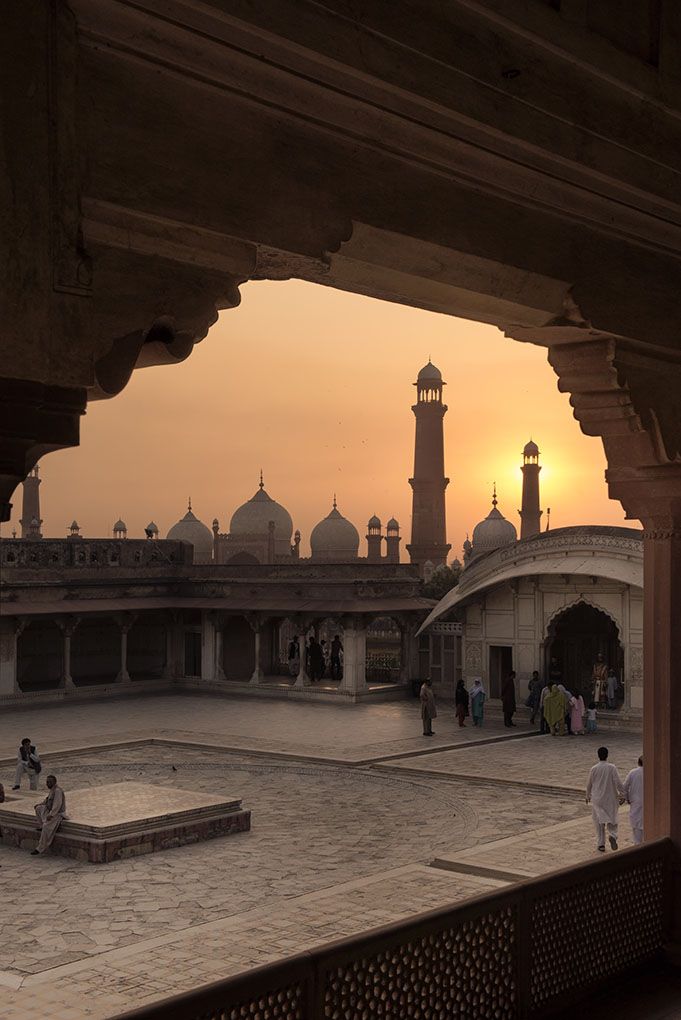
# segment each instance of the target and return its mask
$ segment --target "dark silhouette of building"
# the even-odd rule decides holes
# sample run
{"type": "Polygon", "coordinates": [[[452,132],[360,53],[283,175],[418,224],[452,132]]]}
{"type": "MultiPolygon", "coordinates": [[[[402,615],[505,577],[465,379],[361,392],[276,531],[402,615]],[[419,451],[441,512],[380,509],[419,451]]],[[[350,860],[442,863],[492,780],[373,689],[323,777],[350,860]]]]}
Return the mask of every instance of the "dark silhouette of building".
{"type": "Polygon", "coordinates": [[[41,482],[37,465],[28,475],[23,482],[22,516],[20,521],[21,531],[21,538],[25,539],[30,538],[34,539],[42,538],[41,528],[43,521],[40,515],[40,502],[39,489],[41,482]]]}
{"type": "Polygon", "coordinates": [[[444,456],[443,419],[448,407],[442,403],[442,389],[444,384],[440,370],[430,362],[419,371],[416,384],[417,389],[417,402],[412,408],[416,419],[414,469],[414,477],[408,480],[413,490],[412,511],[412,529],[411,542],[407,547],[412,562],[422,566],[429,561],[435,566],[446,562],[447,555],[451,547],[446,541],[445,489],[450,480],[444,475],[444,456]]]}
{"type": "Polygon", "coordinates": [[[539,451],[537,444],[530,440],[525,446],[523,452],[523,465],[521,469],[523,474],[522,495],[522,504],[519,512],[521,520],[521,540],[540,533],[542,511],[540,507],[539,482],[539,473],[541,469],[538,461],[539,451]]]}

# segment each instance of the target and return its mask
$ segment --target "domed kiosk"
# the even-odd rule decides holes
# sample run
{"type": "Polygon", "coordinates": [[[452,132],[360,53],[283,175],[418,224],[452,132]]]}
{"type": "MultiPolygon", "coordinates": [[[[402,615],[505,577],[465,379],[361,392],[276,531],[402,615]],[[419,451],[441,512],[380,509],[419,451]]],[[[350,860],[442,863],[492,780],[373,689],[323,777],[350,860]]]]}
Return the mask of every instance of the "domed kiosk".
{"type": "Polygon", "coordinates": [[[213,547],[213,535],[209,528],[193,514],[190,499],[187,512],[176,524],[171,527],[166,536],[169,539],[188,542],[194,547],[194,563],[208,563],[212,561],[213,547]]]}
{"type": "Polygon", "coordinates": [[[359,539],[359,534],[355,526],[338,511],[335,496],[331,512],[313,528],[310,538],[312,560],[342,563],[358,559],[359,539]]]}

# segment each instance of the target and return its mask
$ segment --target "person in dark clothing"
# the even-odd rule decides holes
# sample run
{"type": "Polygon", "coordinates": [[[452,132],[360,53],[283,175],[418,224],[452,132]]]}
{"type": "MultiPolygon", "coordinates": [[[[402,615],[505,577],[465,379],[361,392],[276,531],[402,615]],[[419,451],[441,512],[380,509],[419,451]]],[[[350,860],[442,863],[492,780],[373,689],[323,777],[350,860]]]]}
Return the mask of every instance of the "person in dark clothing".
{"type": "Polygon", "coordinates": [[[459,678],[455,692],[455,708],[458,721],[460,727],[466,726],[464,720],[469,714],[469,695],[464,685],[463,679],[459,678]]]}
{"type": "Polygon", "coordinates": [[[334,680],[339,680],[341,677],[341,657],[343,650],[342,642],[337,634],[333,638],[331,645],[330,659],[331,677],[334,680]]]}
{"type": "Polygon", "coordinates": [[[502,683],[501,694],[502,705],[504,717],[504,726],[509,727],[516,726],[511,719],[516,710],[515,671],[511,671],[505,678],[502,683]]]}
{"type": "Polygon", "coordinates": [[[530,725],[534,724],[536,716],[540,706],[540,699],[542,686],[543,686],[539,676],[539,672],[535,670],[529,683],[528,698],[526,704],[531,710],[530,725]]]}
{"type": "Polygon", "coordinates": [[[308,652],[309,654],[309,664],[310,678],[312,682],[322,679],[324,671],[324,661],[323,652],[321,646],[314,636],[311,636],[309,640],[308,652]]]}

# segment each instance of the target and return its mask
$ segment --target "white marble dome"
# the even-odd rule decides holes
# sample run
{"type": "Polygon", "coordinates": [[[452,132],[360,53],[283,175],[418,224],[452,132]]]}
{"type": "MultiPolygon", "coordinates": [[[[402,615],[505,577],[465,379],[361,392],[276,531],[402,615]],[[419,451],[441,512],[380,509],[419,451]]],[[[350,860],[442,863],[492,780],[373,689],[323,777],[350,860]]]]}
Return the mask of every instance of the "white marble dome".
{"type": "Polygon", "coordinates": [[[492,551],[517,541],[517,532],[515,526],[503,516],[497,508],[496,490],[493,497],[493,506],[487,517],[477,524],[473,531],[471,556],[477,556],[492,551]]]}
{"type": "Polygon", "coordinates": [[[359,534],[355,526],[340,513],[334,500],[333,508],[329,514],[313,528],[310,538],[312,560],[323,560],[329,562],[347,562],[357,559],[359,546],[359,534]]]}
{"type": "Polygon", "coordinates": [[[213,547],[213,535],[209,528],[193,514],[190,503],[187,514],[171,527],[166,536],[167,539],[188,542],[193,546],[194,552],[193,558],[195,563],[207,563],[212,561],[213,547]]]}
{"type": "Polygon", "coordinates": [[[290,543],[293,527],[291,516],[283,506],[271,498],[264,488],[262,479],[258,489],[250,500],[238,507],[232,516],[230,526],[230,534],[234,536],[268,536],[270,522],[274,522],[274,537],[277,547],[281,542],[288,547],[290,543]]]}

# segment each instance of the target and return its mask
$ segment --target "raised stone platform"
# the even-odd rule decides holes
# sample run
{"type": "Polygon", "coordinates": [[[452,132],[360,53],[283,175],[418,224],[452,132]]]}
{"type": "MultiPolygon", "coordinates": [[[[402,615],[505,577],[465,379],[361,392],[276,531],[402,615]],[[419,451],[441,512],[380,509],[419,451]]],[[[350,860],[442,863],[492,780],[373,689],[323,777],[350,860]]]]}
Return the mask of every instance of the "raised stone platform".
{"type": "MultiPolygon", "coordinates": [[[[134,782],[123,782],[79,790],[65,790],[68,818],[63,821],[48,852],[93,863],[103,863],[250,830],[250,811],[241,809],[241,800],[134,782]]],[[[19,796],[11,795],[0,807],[0,837],[4,843],[30,850],[38,844],[38,825],[33,806],[45,795],[35,791],[19,796]]]]}

